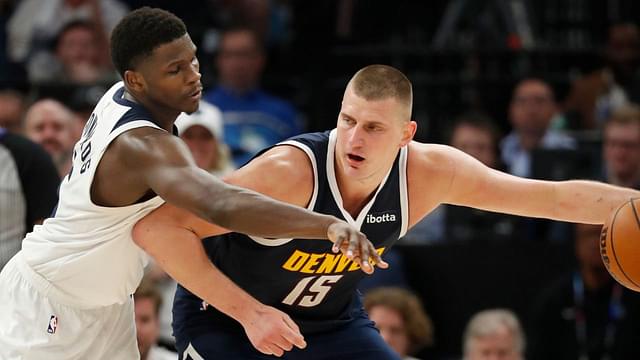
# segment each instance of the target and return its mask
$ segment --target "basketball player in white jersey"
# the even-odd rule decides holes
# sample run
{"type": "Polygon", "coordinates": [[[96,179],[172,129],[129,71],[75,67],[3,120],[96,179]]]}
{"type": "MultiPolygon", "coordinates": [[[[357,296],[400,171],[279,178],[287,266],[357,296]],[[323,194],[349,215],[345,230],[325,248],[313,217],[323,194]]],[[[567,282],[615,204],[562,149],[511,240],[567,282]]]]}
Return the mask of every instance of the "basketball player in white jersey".
{"type": "MultiPolygon", "coordinates": [[[[227,228],[272,238],[306,236],[334,241],[336,249],[351,250],[353,256],[368,259],[375,251],[365,236],[343,221],[272,200],[256,193],[223,183],[196,166],[185,144],[173,134],[174,122],[179,113],[196,111],[201,95],[200,73],[194,46],[182,21],[170,13],[158,9],[142,8],[127,15],[114,30],[111,41],[113,61],[124,81],[113,86],[98,103],[74,149],[73,167],[60,186],[60,201],[54,214],[24,238],[22,249],[6,266],[0,275],[0,359],[135,359],[139,357],[136,341],[132,296],[140,281],[147,256],[132,240],[131,231],[137,220],[167,201],[227,228]]],[[[306,345],[296,326],[286,314],[257,302],[218,271],[201,251],[192,253],[190,248],[172,240],[158,239],[163,243],[155,254],[160,265],[186,287],[243,324],[254,344],[265,351],[274,352],[306,345]]]]}
{"type": "MultiPolygon", "coordinates": [[[[357,226],[381,249],[387,250],[400,236],[442,202],[525,216],[601,225],[616,207],[628,199],[640,196],[640,192],[597,182],[576,180],[559,182],[542,181],[520,178],[489,168],[470,156],[452,147],[412,141],[417,125],[410,119],[412,106],[412,87],[405,75],[390,66],[372,65],[357,71],[346,87],[336,128],[330,132],[301,135],[271,148],[225,178],[230,183],[249,188],[301,207],[322,203],[323,209],[314,208],[346,219],[357,226]],[[381,235],[382,230],[392,228],[396,231],[381,235]],[[381,196],[388,189],[395,189],[387,196],[381,196]],[[391,177],[397,184],[390,188],[391,177]]],[[[332,265],[326,246],[317,243],[311,251],[308,244],[276,241],[282,245],[256,251],[256,256],[263,256],[273,264],[268,272],[263,263],[240,268],[229,266],[253,254],[254,247],[247,241],[222,256],[227,247],[217,245],[220,240],[215,239],[209,252],[217,265],[234,280],[249,288],[253,285],[249,280],[259,276],[264,284],[277,279],[269,293],[256,286],[250,293],[266,304],[284,309],[310,333],[304,333],[308,345],[305,350],[294,349],[286,355],[291,359],[306,359],[310,350],[314,359],[348,358],[353,359],[392,359],[380,341],[371,340],[363,348],[353,344],[370,335],[369,323],[345,316],[344,306],[328,308],[333,303],[346,304],[356,290],[357,282],[348,280],[358,274],[343,266],[341,271],[332,265]],[[331,281],[309,289],[304,286],[326,274],[336,277],[331,281]],[[312,333],[320,325],[333,326],[332,321],[342,327],[320,333],[312,333]],[[306,289],[303,296],[315,300],[313,307],[298,301],[301,289],[306,289]],[[327,339],[345,327],[350,330],[339,339],[327,339]],[[352,344],[354,348],[334,349],[332,344],[352,344]],[[283,278],[288,275],[294,279],[292,284],[283,284],[283,278]],[[316,313],[325,304],[320,318],[316,313]],[[269,280],[269,273],[278,274],[269,280]],[[286,246],[289,252],[282,254],[286,246]]],[[[236,341],[217,329],[225,323],[188,307],[175,308],[189,301],[189,296],[178,291],[174,309],[174,326],[180,353],[208,358],[221,352],[250,354],[247,342],[236,341]],[[220,343],[236,345],[221,350],[220,343]]],[[[198,239],[227,232],[171,204],[166,204],[139,222],[134,231],[134,238],[154,254],[161,238],[189,242],[193,252],[202,251],[198,239]]],[[[228,246],[238,244],[234,234],[223,237],[233,237],[228,246]]],[[[261,358],[257,353],[244,359],[261,358]]]]}

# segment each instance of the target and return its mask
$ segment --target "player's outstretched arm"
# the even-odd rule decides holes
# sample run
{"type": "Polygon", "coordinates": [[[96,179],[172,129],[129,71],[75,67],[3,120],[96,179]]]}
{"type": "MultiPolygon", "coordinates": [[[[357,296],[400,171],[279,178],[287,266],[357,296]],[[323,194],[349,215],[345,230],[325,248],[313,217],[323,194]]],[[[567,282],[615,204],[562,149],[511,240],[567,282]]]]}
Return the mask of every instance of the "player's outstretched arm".
{"type": "MultiPolygon", "coordinates": [[[[159,218],[166,221],[157,223],[153,233],[154,241],[141,242],[137,240],[148,235],[147,228],[139,226],[134,227],[133,236],[137,243],[154,258],[159,266],[183,286],[210,305],[239,322],[243,327],[252,345],[262,353],[280,356],[294,346],[303,348],[307,345],[297,326],[288,315],[274,308],[264,305],[240,288],[215,267],[207,257],[199,236],[183,227],[169,225],[174,220],[159,218]]],[[[175,213],[179,218],[182,213],[190,214],[184,210],[178,208],[175,213]]],[[[166,211],[162,216],[170,214],[166,211]]]]}
{"type": "Polygon", "coordinates": [[[545,181],[521,178],[487,167],[469,155],[450,147],[440,146],[437,151],[442,163],[446,165],[448,174],[444,176],[450,183],[449,190],[444,194],[443,202],[524,216],[546,218],[563,221],[596,224],[603,224],[614,209],[628,199],[640,197],[640,192],[595,181],[580,180],[560,181],[545,181]]]}
{"type": "MultiPolygon", "coordinates": [[[[287,151],[301,151],[286,147],[277,147],[225,180],[238,186],[225,184],[202,170],[195,167],[187,153],[183,155],[185,164],[179,169],[172,168],[160,171],[170,174],[160,177],[168,183],[159,186],[171,187],[171,178],[184,176],[184,180],[174,179],[185,186],[179,189],[185,193],[173,202],[175,195],[172,191],[166,196],[159,192],[170,204],[164,205],[140,221],[136,227],[142,230],[136,241],[142,244],[153,241],[169,231],[180,231],[172,228],[182,228],[195,233],[201,238],[218,234],[231,230],[257,236],[278,238],[289,237],[312,238],[327,238],[334,243],[334,251],[343,251],[347,256],[360,264],[363,271],[370,273],[374,270],[369,261],[370,258],[378,267],[386,268],[387,264],[382,260],[369,240],[359,231],[335,217],[317,214],[302,208],[309,199],[309,195],[304,195],[304,185],[295,174],[307,165],[288,161],[287,151]],[[191,195],[191,189],[186,187],[193,182],[204,195],[191,195]],[[191,215],[190,211],[200,214],[201,218],[191,215]],[[185,200],[190,196],[195,198],[190,202],[185,200]],[[201,207],[198,213],[191,207],[201,207]]],[[[187,151],[183,144],[179,142],[177,151],[183,153],[187,151]]],[[[148,181],[156,181],[154,176],[148,181]]]]}

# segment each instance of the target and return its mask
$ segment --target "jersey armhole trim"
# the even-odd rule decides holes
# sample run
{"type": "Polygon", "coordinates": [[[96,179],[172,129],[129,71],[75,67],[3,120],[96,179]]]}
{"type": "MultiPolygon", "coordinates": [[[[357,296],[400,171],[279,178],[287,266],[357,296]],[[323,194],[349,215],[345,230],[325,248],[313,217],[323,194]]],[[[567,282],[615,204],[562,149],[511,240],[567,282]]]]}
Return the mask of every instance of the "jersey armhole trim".
{"type": "MultiPolygon", "coordinates": [[[[318,191],[318,176],[317,165],[315,157],[312,150],[306,145],[302,143],[291,140],[280,142],[275,146],[288,145],[293,146],[305,152],[312,165],[314,180],[313,191],[312,196],[306,208],[309,210],[313,211],[317,199],[318,191]]],[[[294,238],[276,239],[268,239],[260,237],[254,236],[249,236],[252,240],[262,245],[267,246],[279,246],[287,243],[294,238]]]]}

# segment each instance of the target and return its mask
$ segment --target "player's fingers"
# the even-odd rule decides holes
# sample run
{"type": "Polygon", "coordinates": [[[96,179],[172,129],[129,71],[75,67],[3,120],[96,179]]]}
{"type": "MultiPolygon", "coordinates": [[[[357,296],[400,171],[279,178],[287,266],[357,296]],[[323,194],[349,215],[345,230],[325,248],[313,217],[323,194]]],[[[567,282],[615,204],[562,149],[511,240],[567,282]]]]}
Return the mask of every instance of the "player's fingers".
{"type": "Polygon", "coordinates": [[[293,344],[289,341],[282,335],[281,334],[277,334],[272,340],[273,344],[279,348],[284,351],[289,351],[293,348],[293,344]]]}
{"type": "Polygon", "coordinates": [[[359,245],[359,237],[357,233],[353,232],[352,231],[349,235],[349,241],[347,250],[346,254],[347,258],[352,259],[353,259],[357,249],[359,245]]]}
{"type": "Polygon", "coordinates": [[[261,345],[254,344],[255,349],[264,354],[268,355],[272,355],[273,353],[269,346],[265,343],[264,343],[261,345]]]}
{"type": "Polygon", "coordinates": [[[267,346],[267,348],[269,352],[269,354],[271,354],[277,357],[281,357],[284,353],[284,350],[274,344],[271,344],[267,346]]]}
{"type": "Polygon", "coordinates": [[[360,250],[359,256],[360,258],[360,265],[362,269],[365,273],[369,274],[373,273],[374,268],[370,265],[369,260],[372,247],[371,243],[368,240],[363,234],[359,234],[360,250]]]}
{"type": "Polygon", "coordinates": [[[303,336],[300,332],[299,328],[295,322],[287,316],[283,316],[283,320],[288,328],[289,331],[284,331],[282,335],[288,341],[297,347],[301,349],[305,348],[307,344],[303,336]]]}
{"type": "Polygon", "coordinates": [[[344,234],[341,234],[336,236],[336,240],[333,244],[332,250],[334,253],[338,253],[341,249],[347,238],[344,234]]]}
{"type": "Polygon", "coordinates": [[[381,256],[372,244],[370,243],[371,248],[372,248],[370,260],[371,260],[371,264],[384,269],[388,268],[389,265],[383,260],[381,256]]]}
{"type": "Polygon", "coordinates": [[[380,268],[385,269],[389,267],[389,264],[383,260],[380,256],[378,256],[378,260],[375,260],[375,265],[380,268]]]}

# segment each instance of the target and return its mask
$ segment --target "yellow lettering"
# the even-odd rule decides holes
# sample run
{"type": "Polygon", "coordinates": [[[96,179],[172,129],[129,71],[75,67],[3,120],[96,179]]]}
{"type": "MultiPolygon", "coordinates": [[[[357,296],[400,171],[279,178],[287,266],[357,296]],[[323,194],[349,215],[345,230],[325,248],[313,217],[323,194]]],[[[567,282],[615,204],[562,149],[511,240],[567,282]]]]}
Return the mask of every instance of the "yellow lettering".
{"type": "Polygon", "coordinates": [[[353,262],[349,268],[348,271],[353,271],[358,270],[360,269],[360,265],[356,262],[353,262]]]}
{"type": "Polygon", "coordinates": [[[292,271],[299,271],[301,267],[302,267],[309,257],[309,254],[298,250],[295,250],[293,254],[289,258],[282,267],[287,270],[292,271]]]}
{"type": "MultiPolygon", "coordinates": [[[[286,270],[294,272],[299,272],[311,274],[313,273],[322,274],[340,273],[345,271],[353,271],[361,269],[360,265],[352,261],[342,254],[335,254],[327,253],[323,254],[307,253],[296,249],[282,266],[286,270]]],[[[381,255],[384,251],[385,247],[376,249],[377,253],[381,255]]]]}
{"type": "Polygon", "coordinates": [[[324,273],[328,274],[333,272],[333,270],[341,256],[341,255],[337,254],[339,255],[331,254],[327,253],[324,258],[323,261],[319,267],[316,272],[319,273],[324,273]]]}
{"type": "Polygon", "coordinates": [[[343,272],[346,267],[352,261],[342,254],[340,254],[338,264],[336,269],[336,273],[343,272]]]}
{"type": "Polygon", "coordinates": [[[301,272],[306,273],[314,273],[314,271],[313,267],[317,265],[319,261],[325,254],[311,254],[309,261],[307,261],[303,268],[299,271],[301,272]]]}

